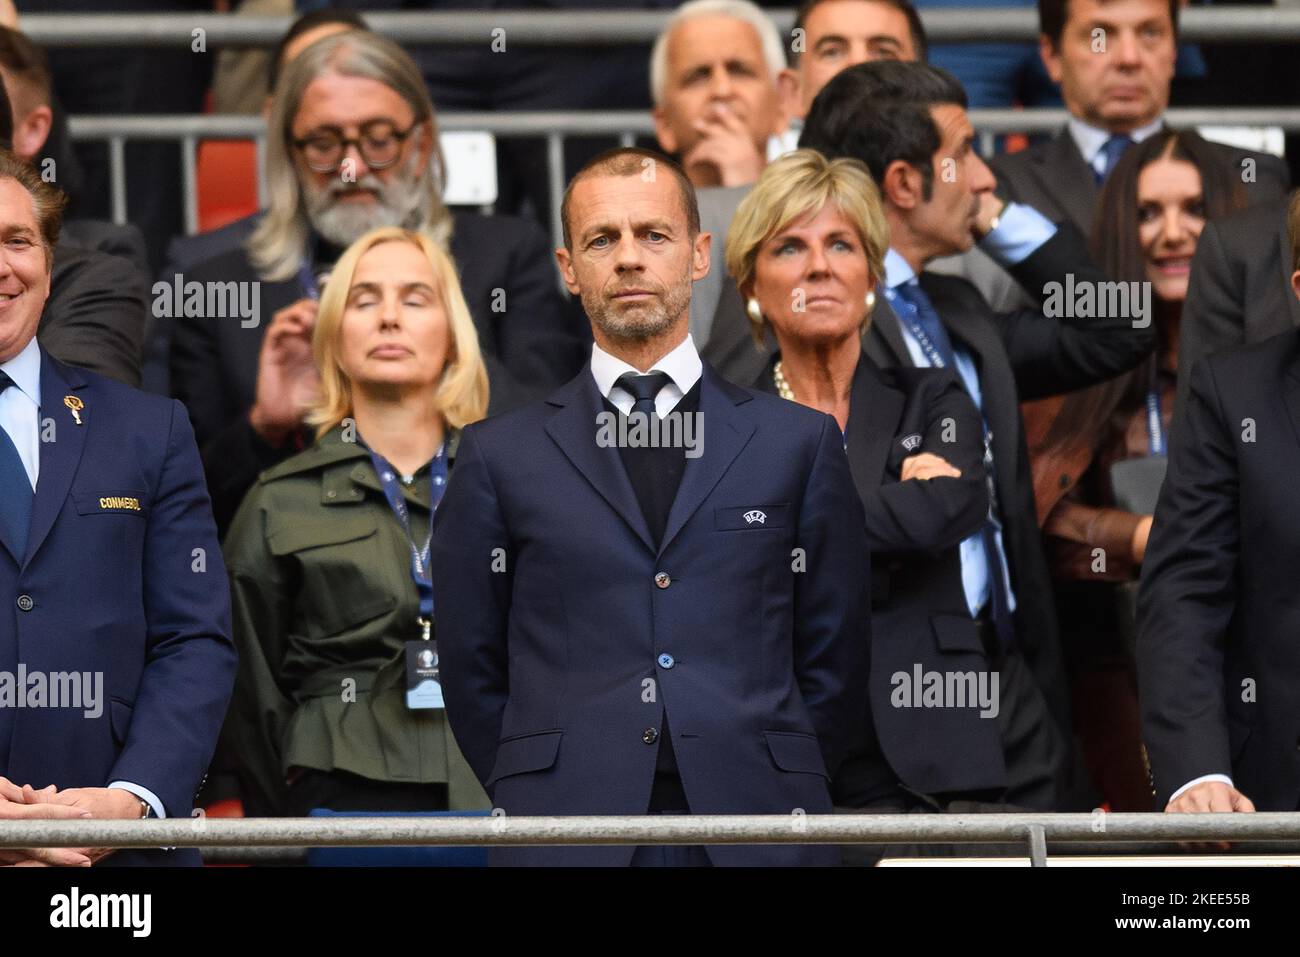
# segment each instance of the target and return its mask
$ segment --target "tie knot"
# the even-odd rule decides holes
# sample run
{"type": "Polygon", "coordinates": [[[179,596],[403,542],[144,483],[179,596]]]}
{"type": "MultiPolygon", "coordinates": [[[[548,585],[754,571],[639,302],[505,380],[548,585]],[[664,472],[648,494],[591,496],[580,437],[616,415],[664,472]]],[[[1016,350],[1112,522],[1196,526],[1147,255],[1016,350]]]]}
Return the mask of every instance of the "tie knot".
{"type": "Polygon", "coordinates": [[[639,375],[635,373],[626,373],[618,379],[616,384],[632,395],[637,402],[654,399],[662,388],[671,380],[665,372],[653,372],[645,375],[639,375]]]}
{"type": "Polygon", "coordinates": [[[1128,134],[1115,134],[1106,140],[1102,147],[1103,165],[1101,176],[1103,180],[1108,176],[1120,159],[1125,151],[1134,141],[1128,134]]]}

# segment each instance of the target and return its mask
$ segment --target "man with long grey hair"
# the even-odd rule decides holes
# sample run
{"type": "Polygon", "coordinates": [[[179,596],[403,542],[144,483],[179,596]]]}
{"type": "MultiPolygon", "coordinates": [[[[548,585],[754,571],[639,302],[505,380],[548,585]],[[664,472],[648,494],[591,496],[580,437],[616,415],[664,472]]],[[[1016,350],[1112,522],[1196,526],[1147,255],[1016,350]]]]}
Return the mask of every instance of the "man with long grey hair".
{"type": "Polygon", "coordinates": [[[315,41],[282,68],[268,122],[265,175],[268,204],[264,211],[209,237],[214,254],[155,285],[155,317],[171,327],[170,391],[187,405],[201,445],[218,525],[223,529],[257,474],[300,447],[304,412],[318,386],[310,342],[320,288],[345,247],[370,229],[390,224],[424,232],[452,252],[489,370],[493,413],[518,405],[571,376],[586,356],[585,337],[561,298],[546,235],[536,223],[505,216],[490,217],[447,209],[441,198],[445,172],[434,109],[416,66],[398,44],[369,31],[352,30],[315,41]]]}

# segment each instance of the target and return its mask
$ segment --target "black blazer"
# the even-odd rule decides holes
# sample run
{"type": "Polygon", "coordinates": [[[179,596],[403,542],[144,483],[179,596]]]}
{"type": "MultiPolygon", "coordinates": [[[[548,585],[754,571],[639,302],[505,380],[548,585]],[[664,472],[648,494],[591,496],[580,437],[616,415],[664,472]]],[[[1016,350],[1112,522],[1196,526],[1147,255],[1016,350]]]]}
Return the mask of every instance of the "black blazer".
{"type": "MultiPolygon", "coordinates": [[[[130,259],[79,243],[75,235],[61,237],[54,250],[49,295],[39,323],[38,338],[42,347],[54,358],[134,387],[140,386],[141,361],[148,305],[148,277],[130,259]]],[[[115,234],[129,237],[129,230],[115,234]]]]}
{"type": "MultiPolygon", "coordinates": [[[[1046,318],[1038,308],[996,314],[967,280],[924,271],[919,279],[955,344],[961,344],[974,358],[980,378],[984,415],[992,434],[996,492],[1003,525],[1003,538],[1017,603],[1016,628],[1019,645],[1053,713],[1068,737],[1071,732],[1067,691],[1049,578],[1037,523],[1032,481],[1019,402],[1073,390],[1113,377],[1133,367],[1155,347],[1155,323],[1135,329],[1128,319],[1046,318]]],[[[1067,222],[1033,254],[1007,270],[1040,305],[1048,282],[1064,282],[1067,273],[1074,273],[1075,283],[1103,281],[1103,275],[1090,260],[1081,234],[1067,222]]],[[[865,343],[866,352],[882,367],[913,364],[896,316],[883,296],[879,298],[865,343]]]]}
{"type": "MultiPolygon", "coordinates": [[[[583,363],[589,348],[561,299],[545,234],[534,224],[518,218],[456,213],[451,249],[489,373],[490,415],[523,404],[572,376],[583,363]],[[492,310],[504,301],[505,311],[492,310]]],[[[187,405],[201,447],[219,529],[223,532],[258,473],[298,450],[292,442],[277,451],[266,444],[249,426],[246,415],[254,402],[260,344],[275,312],[303,297],[297,279],[260,283],[260,323],[245,329],[238,318],[197,317],[157,321],[170,329],[171,393],[187,405]]],[[[253,282],[259,279],[242,246],[236,246],[182,273],[185,282],[253,282]]]]}
{"type": "MultiPolygon", "coordinates": [[[[900,367],[881,370],[864,352],[856,368],[851,388],[846,450],[854,483],[864,507],[872,570],[872,668],[869,681],[870,707],[832,787],[837,806],[863,806],[893,789],[894,776],[912,790],[929,794],[1002,790],[1007,782],[998,721],[980,717],[979,708],[896,708],[892,703],[897,672],[911,677],[917,664],[926,672],[983,672],[989,668],[977,628],[969,613],[961,578],[959,543],[980,529],[988,513],[988,493],[983,462],[983,431],[979,413],[952,370],[900,367]],[[902,460],[923,451],[941,456],[961,471],[962,477],[900,482],[902,460]]],[[[755,383],[756,388],[776,393],[770,368],[755,383]]]]}
{"type": "Polygon", "coordinates": [[[1300,801],[1300,603],[1295,560],[1300,534],[1295,488],[1300,466],[1300,333],[1294,330],[1268,340],[1213,355],[1196,363],[1183,416],[1173,432],[1167,477],[1162,488],[1144,564],[1138,601],[1138,668],[1143,733],[1160,808],[1177,788],[1202,775],[1225,772],[1260,811],[1295,811],[1300,801]]]}
{"type": "Polygon", "coordinates": [[[1291,290],[1292,256],[1286,222],[1286,204],[1263,207],[1253,207],[1207,223],[1199,239],[1180,323],[1178,392],[1179,416],[1186,401],[1193,365],[1200,358],[1230,346],[1260,341],[1300,326],[1300,303],[1291,290]]]}
{"type": "MultiPolygon", "coordinates": [[[[989,161],[1002,189],[1011,200],[1029,204],[1056,223],[1072,221],[1084,235],[1090,234],[1099,193],[1092,168],[1087,164],[1067,128],[1062,128],[1053,139],[1012,154],[1000,154],[989,161]]],[[[1256,181],[1248,186],[1247,195],[1252,204],[1274,204],[1289,188],[1289,175],[1286,164],[1276,156],[1218,143],[1211,143],[1221,153],[1226,164],[1240,170],[1243,159],[1253,159],[1256,165],[1256,181]]]]}

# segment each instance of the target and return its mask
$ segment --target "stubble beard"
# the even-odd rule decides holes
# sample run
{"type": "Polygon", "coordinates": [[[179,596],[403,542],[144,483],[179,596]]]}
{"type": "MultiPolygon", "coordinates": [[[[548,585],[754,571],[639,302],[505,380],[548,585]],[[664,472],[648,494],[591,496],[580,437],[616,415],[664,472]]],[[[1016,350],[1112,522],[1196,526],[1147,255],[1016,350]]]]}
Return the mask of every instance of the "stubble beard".
{"type": "Polygon", "coordinates": [[[581,299],[585,311],[602,333],[613,340],[644,342],[667,333],[689,307],[692,283],[688,274],[682,281],[663,289],[659,298],[645,305],[635,304],[629,307],[621,307],[606,297],[604,291],[582,292],[581,299]]]}

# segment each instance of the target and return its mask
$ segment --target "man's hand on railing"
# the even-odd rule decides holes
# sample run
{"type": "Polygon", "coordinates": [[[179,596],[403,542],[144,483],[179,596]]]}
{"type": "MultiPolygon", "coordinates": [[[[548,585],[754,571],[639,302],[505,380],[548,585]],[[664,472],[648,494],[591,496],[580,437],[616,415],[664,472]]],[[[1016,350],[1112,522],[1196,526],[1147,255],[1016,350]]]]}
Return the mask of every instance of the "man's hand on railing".
{"type": "MultiPolygon", "coordinates": [[[[25,798],[24,789],[0,775],[0,820],[67,819],[84,819],[92,816],[90,812],[82,808],[44,802],[28,803],[25,798]]],[[[0,866],[89,866],[92,862],[90,857],[76,850],[47,848],[22,848],[18,849],[0,849],[0,866]]],[[[34,794],[47,796],[55,790],[52,785],[34,794]]]]}
{"type": "MultiPolygon", "coordinates": [[[[1220,781],[1206,781],[1185,790],[1166,806],[1165,813],[1254,812],[1255,807],[1248,797],[1233,787],[1220,781]]],[[[1201,851],[1214,848],[1225,852],[1232,847],[1228,842],[1203,843],[1197,842],[1184,842],[1179,845],[1185,849],[1201,851]]]]}

